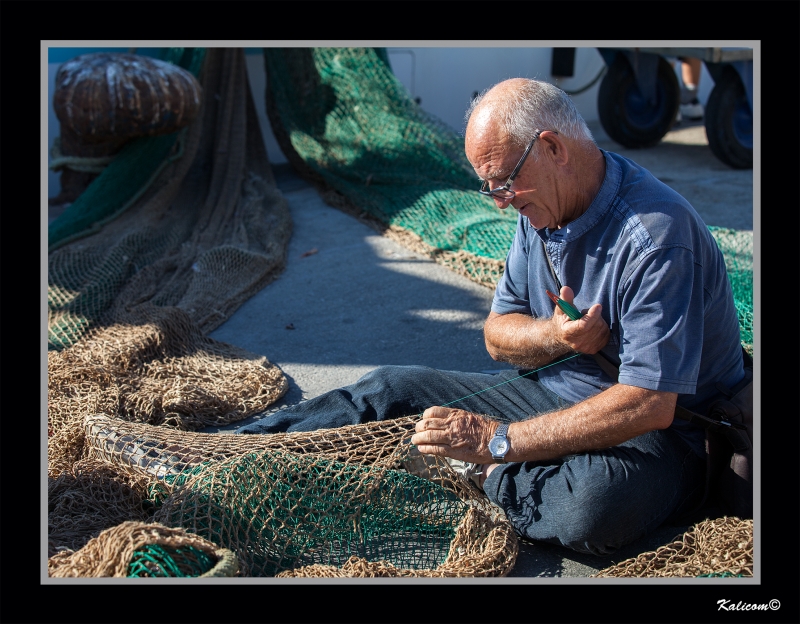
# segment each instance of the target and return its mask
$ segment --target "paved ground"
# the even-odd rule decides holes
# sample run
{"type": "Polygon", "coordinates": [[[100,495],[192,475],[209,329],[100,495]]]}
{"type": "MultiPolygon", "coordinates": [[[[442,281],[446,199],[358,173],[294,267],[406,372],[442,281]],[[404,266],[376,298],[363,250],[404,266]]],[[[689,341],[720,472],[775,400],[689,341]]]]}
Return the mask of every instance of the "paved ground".
{"type": "MultiPolygon", "coordinates": [[[[323,203],[314,189],[293,173],[287,165],[275,166],[276,179],[289,204],[295,224],[285,272],[279,278],[245,303],[227,322],[212,333],[211,337],[266,356],[283,370],[290,382],[290,391],[274,408],[311,398],[333,388],[351,383],[373,368],[385,364],[419,364],[444,369],[483,371],[504,368],[487,356],[482,339],[482,323],[488,313],[492,295],[491,290],[481,287],[381,236],[361,222],[323,203]]],[[[592,128],[600,146],[635,159],[689,199],[708,224],[742,230],[753,230],[753,171],[733,171],[710,154],[702,124],[683,124],[673,129],[657,147],[641,150],[626,150],[609,141],[598,125],[592,128]]],[[[586,577],[607,566],[670,542],[687,527],[666,527],[609,558],[583,556],[555,546],[523,543],[512,577],[586,577]]],[[[224,429],[231,431],[269,415],[260,415],[224,429]]]]}

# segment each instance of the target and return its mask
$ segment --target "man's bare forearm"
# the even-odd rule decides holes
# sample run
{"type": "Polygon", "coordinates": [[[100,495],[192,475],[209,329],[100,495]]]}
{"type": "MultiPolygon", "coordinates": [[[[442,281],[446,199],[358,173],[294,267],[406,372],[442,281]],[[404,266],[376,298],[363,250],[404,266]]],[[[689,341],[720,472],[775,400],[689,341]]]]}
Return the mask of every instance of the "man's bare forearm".
{"type": "Polygon", "coordinates": [[[560,411],[550,413],[522,422],[512,424],[508,434],[512,449],[506,457],[506,461],[522,461],[552,459],[572,454],[611,447],[653,430],[666,428],[672,423],[677,397],[675,393],[653,391],[621,384],[617,384],[597,395],[560,411]]]}
{"type": "Polygon", "coordinates": [[[546,365],[555,359],[572,351],[569,346],[557,339],[550,319],[537,319],[526,315],[515,313],[501,315],[491,311],[484,326],[484,334],[487,351],[494,360],[507,362],[519,367],[532,368],[546,365]]]}

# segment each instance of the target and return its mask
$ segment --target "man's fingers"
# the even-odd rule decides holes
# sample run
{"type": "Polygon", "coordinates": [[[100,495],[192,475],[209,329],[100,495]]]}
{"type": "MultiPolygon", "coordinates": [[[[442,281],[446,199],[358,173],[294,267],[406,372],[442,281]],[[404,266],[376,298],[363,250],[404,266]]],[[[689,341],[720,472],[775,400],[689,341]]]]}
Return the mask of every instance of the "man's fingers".
{"type": "Polygon", "coordinates": [[[449,457],[450,452],[450,447],[438,445],[416,445],[421,454],[426,455],[435,455],[445,457],[449,457]]]}
{"type": "Polygon", "coordinates": [[[430,445],[449,446],[450,439],[449,434],[447,431],[440,429],[429,429],[427,430],[419,430],[411,437],[411,443],[417,446],[429,444],[430,445]]]}
{"type": "Polygon", "coordinates": [[[447,426],[444,420],[449,413],[449,411],[444,408],[436,407],[438,408],[428,408],[423,414],[422,420],[418,421],[415,426],[415,429],[418,433],[432,429],[441,429],[447,426]],[[430,410],[442,410],[445,412],[437,411],[433,412],[430,410]]]}
{"type": "Polygon", "coordinates": [[[596,303],[590,307],[586,314],[586,316],[593,318],[598,317],[603,318],[601,317],[602,309],[602,304],[596,303]]]}
{"type": "Polygon", "coordinates": [[[448,416],[452,410],[448,408],[440,406],[432,406],[423,411],[423,419],[434,418],[444,418],[448,416]]]}

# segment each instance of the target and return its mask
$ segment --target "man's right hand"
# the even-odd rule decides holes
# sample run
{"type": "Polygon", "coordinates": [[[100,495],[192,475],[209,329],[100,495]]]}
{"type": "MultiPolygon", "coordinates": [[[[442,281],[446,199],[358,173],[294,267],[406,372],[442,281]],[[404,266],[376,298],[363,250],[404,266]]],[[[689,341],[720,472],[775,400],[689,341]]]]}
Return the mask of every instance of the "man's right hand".
{"type": "MultiPolygon", "coordinates": [[[[567,315],[556,306],[552,318],[535,318],[519,313],[500,314],[491,311],[484,326],[484,335],[487,351],[494,360],[507,362],[523,368],[537,368],[553,362],[557,358],[574,351],[590,354],[596,353],[606,345],[610,337],[610,329],[601,316],[601,304],[595,304],[578,321],[571,321],[567,315]]],[[[570,287],[563,287],[560,292],[561,299],[572,303],[574,295],[570,287]]]]}
{"type": "MultiPolygon", "coordinates": [[[[610,328],[601,315],[602,308],[601,304],[594,304],[580,319],[573,321],[556,305],[551,321],[558,340],[573,350],[581,353],[590,354],[598,353],[608,342],[610,337],[610,328]]],[[[563,286],[559,295],[561,299],[571,304],[574,300],[574,293],[570,287],[563,286]]]]}

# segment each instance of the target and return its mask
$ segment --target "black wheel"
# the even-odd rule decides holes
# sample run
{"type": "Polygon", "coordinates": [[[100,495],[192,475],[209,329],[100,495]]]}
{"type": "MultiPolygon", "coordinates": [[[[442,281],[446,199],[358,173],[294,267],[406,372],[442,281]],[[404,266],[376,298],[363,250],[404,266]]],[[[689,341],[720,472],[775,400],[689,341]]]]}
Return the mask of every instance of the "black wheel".
{"type": "Polygon", "coordinates": [[[601,125],[610,138],[624,147],[632,148],[649,147],[658,143],[669,130],[674,122],[679,106],[679,85],[673,68],[664,58],[658,57],[656,76],[655,102],[651,102],[643,95],[637,84],[633,70],[625,56],[618,53],[601,82],[598,95],[598,112],[601,125]]]}
{"type": "Polygon", "coordinates": [[[710,149],[717,158],[732,168],[741,169],[752,168],[753,158],[753,116],[742,81],[736,71],[732,67],[727,67],[712,90],[705,108],[705,128],[710,149]]]}

